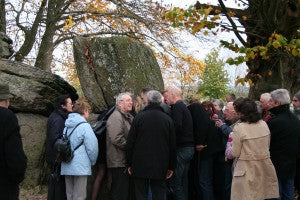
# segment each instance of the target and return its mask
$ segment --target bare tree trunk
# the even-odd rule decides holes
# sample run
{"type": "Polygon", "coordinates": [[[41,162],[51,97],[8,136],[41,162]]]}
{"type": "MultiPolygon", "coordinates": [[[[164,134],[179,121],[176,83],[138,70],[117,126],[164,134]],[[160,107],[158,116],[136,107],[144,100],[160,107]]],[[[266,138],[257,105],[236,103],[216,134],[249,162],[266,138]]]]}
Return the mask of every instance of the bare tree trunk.
{"type": "Polygon", "coordinates": [[[6,33],[6,19],[5,4],[5,0],[0,0],[0,32],[2,32],[6,33]]]}

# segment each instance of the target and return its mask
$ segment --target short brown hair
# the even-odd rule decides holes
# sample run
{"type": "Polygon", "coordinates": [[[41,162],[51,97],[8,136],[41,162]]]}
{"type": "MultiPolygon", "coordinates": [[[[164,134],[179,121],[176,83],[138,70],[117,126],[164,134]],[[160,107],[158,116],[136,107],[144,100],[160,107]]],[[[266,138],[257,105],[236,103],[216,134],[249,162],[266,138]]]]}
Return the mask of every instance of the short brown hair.
{"type": "Polygon", "coordinates": [[[74,105],[73,110],[74,113],[78,113],[82,115],[84,114],[84,111],[89,110],[91,110],[91,107],[88,103],[81,99],[80,99],[76,101],[74,105]]]}

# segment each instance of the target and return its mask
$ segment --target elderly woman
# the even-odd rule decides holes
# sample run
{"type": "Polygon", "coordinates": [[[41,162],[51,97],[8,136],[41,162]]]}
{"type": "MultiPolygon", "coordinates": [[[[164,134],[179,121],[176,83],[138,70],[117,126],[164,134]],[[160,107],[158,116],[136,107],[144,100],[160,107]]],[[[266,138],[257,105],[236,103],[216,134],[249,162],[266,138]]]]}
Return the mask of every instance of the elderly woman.
{"type": "Polygon", "coordinates": [[[270,132],[266,123],[260,119],[260,116],[257,110],[257,106],[255,102],[247,98],[234,102],[235,109],[240,118],[240,123],[236,124],[233,130],[232,139],[233,139],[232,150],[232,155],[237,159],[233,174],[231,194],[231,199],[238,200],[259,200],[275,198],[279,198],[278,183],[276,173],[270,158],[269,146],[270,142],[270,132]]]}
{"type": "Polygon", "coordinates": [[[90,108],[88,104],[81,100],[77,100],[75,104],[73,109],[73,113],[69,114],[69,115],[65,123],[65,127],[64,131],[68,136],[70,141],[71,147],[74,153],[73,159],[68,163],[62,162],[61,167],[61,175],[65,175],[66,189],[67,199],[70,200],[76,199],[77,200],[82,200],[86,199],[87,176],[91,174],[91,166],[95,164],[97,159],[98,153],[98,144],[97,139],[90,125],[86,121],[89,116],[90,108]]]}

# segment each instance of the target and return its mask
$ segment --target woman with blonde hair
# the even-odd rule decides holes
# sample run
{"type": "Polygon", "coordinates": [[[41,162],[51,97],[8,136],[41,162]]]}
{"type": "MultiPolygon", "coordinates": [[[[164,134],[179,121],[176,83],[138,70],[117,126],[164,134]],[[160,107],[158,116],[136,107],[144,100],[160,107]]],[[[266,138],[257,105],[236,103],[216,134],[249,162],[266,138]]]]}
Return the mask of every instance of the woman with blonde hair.
{"type": "Polygon", "coordinates": [[[69,163],[62,162],[61,167],[61,175],[65,175],[66,188],[67,200],[82,200],[86,199],[87,176],[91,175],[91,166],[95,164],[98,154],[98,142],[96,137],[91,127],[86,120],[88,119],[90,111],[90,106],[85,102],[79,99],[74,105],[73,109],[73,113],[70,113],[65,123],[64,134],[67,134],[73,151],[73,158],[69,163]]]}

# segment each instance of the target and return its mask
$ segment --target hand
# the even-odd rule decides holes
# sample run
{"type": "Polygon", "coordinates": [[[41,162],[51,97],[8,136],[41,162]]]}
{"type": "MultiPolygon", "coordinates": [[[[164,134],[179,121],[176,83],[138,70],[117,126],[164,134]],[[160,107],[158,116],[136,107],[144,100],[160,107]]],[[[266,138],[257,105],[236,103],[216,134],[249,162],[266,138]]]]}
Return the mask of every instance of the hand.
{"type": "Polygon", "coordinates": [[[214,121],[220,120],[219,119],[217,114],[213,114],[212,119],[214,121]]]}
{"type": "Polygon", "coordinates": [[[201,151],[206,147],[208,146],[206,145],[196,145],[195,147],[196,151],[201,151]]]}
{"type": "Polygon", "coordinates": [[[168,170],[166,175],[166,179],[170,179],[172,177],[173,173],[173,171],[172,170],[168,170]]]}
{"type": "Polygon", "coordinates": [[[220,127],[225,124],[219,119],[215,122],[215,125],[218,127],[220,127]]]}
{"type": "Polygon", "coordinates": [[[133,168],[129,167],[126,169],[128,170],[128,174],[131,175],[132,175],[132,169],[133,168]]]}

